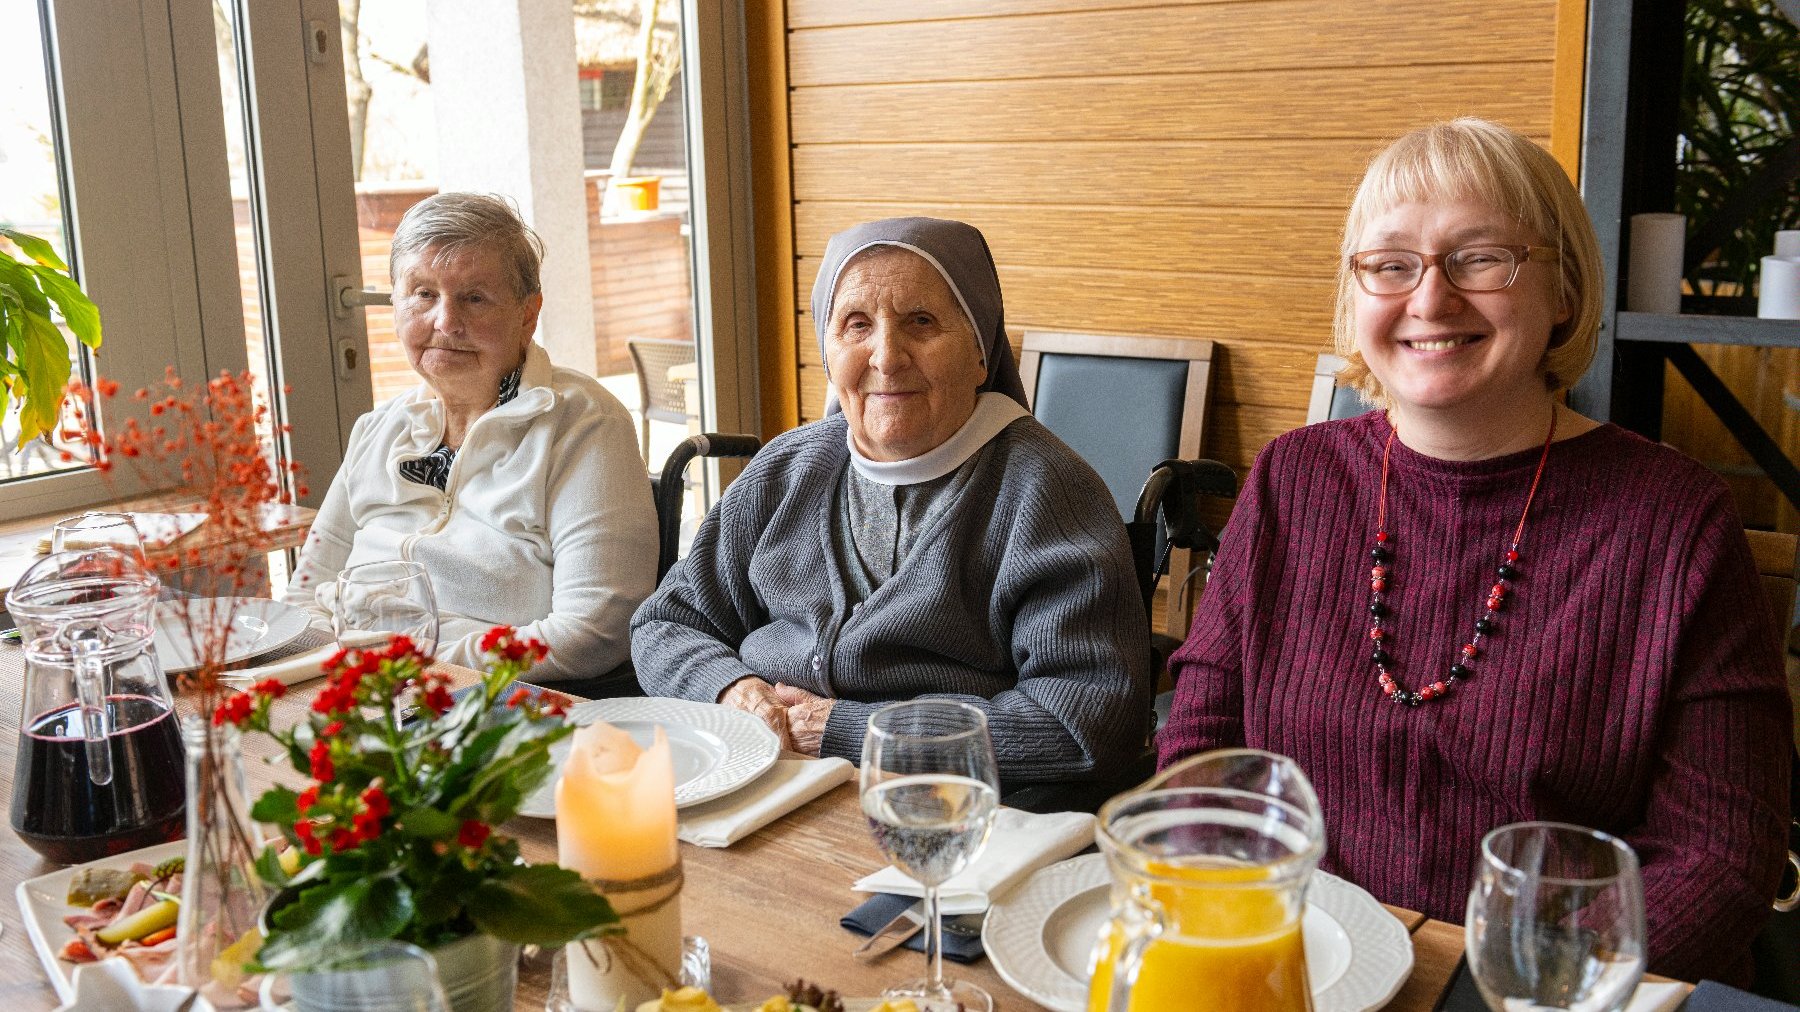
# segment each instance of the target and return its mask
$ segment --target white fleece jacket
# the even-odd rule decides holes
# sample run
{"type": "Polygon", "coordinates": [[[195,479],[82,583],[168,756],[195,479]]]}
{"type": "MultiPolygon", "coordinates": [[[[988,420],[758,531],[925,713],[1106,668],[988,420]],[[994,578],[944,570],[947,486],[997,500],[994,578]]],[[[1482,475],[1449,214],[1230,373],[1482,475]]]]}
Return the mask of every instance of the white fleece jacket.
{"type": "Polygon", "coordinates": [[[361,417],[353,430],[344,460],[321,507],[284,598],[329,623],[332,593],[317,594],[351,564],[402,559],[422,562],[430,576],[440,615],[439,659],[479,667],[478,639],[491,625],[510,624],[550,645],[550,656],[530,676],[534,681],[586,677],[607,672],[628,658],[630,617],[655,586],[657,529],[647,474],[628,411],[591,377],[553,365],[535,342],[528,349],[518,395],[472,423],[442,491],[400,477],[398,464],[436,450],[445,429],[441,404],[424,384],[361,417]]]}

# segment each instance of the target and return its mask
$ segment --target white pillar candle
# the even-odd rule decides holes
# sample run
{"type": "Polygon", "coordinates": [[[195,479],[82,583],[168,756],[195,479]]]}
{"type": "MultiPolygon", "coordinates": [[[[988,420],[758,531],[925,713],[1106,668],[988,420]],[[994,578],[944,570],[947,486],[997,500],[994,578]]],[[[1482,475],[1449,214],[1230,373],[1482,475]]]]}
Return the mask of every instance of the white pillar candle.
{"type": "Polygon", "coordinates": [[[679,902],[680,884],[674,780],[670,747],[660,727],[649,750],[641,749],[627,733],[604,723],[577,729],[556,792],[559,863],[588,878],[611,883],[641,882],[637,887],[608,889],[607,894],[627,929],[623,939],[572,946],[566,957],[570,997],[579,1009],[614,1009],[622,998],[627,1008],[658,997],[663,986],[678,979],[682,942],[679,902]]]}
{"type": "Polygon", "coordinates": [[[1780,257],[1800,257],[1800,230],[1781,230],[1776,232],[1774,244],[1773,255],[1780,257]]]}
{"type": "Polygon", "coordinates": [[[1629,270],[1626,305],[1631,312],[1678,314],[1680,305],[1686,222],[1684,215],[1669,213],[1644,213],[1633,215],[1630,220],[1629,270]]]}
{"type": "Polygon", "coordinates": [[[1762,258],[1759,291],[1758,316],[1767,319],[1785,319],[1800,320],[1800,254],[1792,256],[1770,256],[1762,258]]]}

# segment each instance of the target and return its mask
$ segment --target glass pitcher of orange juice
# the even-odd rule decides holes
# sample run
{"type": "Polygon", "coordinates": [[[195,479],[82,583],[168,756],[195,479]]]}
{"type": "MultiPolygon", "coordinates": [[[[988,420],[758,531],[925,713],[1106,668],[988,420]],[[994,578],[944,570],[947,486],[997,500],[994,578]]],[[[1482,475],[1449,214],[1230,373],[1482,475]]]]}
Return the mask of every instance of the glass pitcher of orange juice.
{"type": "Polygon", "coordinates": [[[1323,820],[1311,783],[1292,759],[1259,750],[1233,749],[1200,754],[1173,766],[1142,787],[1111,799],[1099,812],[1099,840],[1112,874],[1112,915],[1097,938],[1088,1004],[1088,1012],[1156,1012],[1200,1008],[1216,1012],[1312,1012],[1301,927],[1305,887],[1324,850],[1323,820]]]}

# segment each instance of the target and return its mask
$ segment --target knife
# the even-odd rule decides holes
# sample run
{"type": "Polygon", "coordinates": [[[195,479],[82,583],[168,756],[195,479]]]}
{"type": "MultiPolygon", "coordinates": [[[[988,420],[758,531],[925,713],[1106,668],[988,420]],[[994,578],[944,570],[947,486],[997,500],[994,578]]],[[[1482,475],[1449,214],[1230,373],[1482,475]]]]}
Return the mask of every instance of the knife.
{"type": "Polygon", "coordinates": [[[922,899],[903,910],[875,933],[852,954],[855,959],[865,962],[872,961],[904,943],[923,928],[925,922],[924,900],[922,899]]]}

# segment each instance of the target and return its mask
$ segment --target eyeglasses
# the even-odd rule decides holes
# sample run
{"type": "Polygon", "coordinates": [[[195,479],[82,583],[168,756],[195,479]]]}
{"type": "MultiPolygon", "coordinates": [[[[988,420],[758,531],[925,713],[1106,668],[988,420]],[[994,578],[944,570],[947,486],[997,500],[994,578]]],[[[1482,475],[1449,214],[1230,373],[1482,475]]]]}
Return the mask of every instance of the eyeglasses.
{"type": "Polygon", "coordinates": [[[1425,254],[1405,249],[1380,249],[1352,253],[1348,261],[1359,285],[1367,294],[1380,296],[1409,294],[1418,287],[1428,267],[1439,265],[1451,287],[1468,292],[1484,292],[1505,289],[1513,284],[1523,263],[1528,260],[1554,262],[1560,258],[1557,249],[1543,246],[1485,244],[1465,246],[1441,254],[1425,254]]]}

